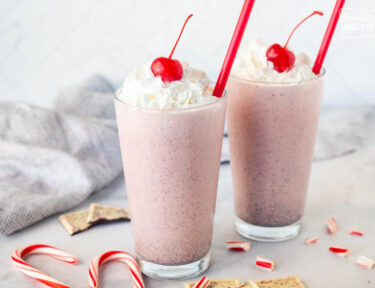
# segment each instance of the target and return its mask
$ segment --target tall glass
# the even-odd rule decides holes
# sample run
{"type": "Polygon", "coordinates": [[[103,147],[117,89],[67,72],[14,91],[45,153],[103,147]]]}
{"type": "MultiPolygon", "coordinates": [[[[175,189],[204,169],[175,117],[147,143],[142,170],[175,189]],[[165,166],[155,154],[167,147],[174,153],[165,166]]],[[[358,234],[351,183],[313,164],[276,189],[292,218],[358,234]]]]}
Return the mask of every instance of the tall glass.
{"type": "Polygon", "coordinates": [[[194,277],[207,269],[209,265],[220,163],[223,134],[227,100],[225,96],[213,103],[195,107],[175,110],[162,110],[137,107],[126,104],[115,96],[115,104],[127,193],[129,199],[132,218],[132,227],[135,240],[136,253],[143,273],[154,278],[169,279],[181,279],[194,277]]]}
{"type": "Polygon", "coordinates": [[[283,83],[252,81],[231,76],[227,85],[228,93],[228,128],[231,158],[231,163],[235,200],[235,208],[236,214],[235,223],[237,231],[245,237],[262,241],[280,241],[289,239],[298,235],[304,210],[321,103],[324,72],[322,75],[311,80],[289,83],[283,83]]]}

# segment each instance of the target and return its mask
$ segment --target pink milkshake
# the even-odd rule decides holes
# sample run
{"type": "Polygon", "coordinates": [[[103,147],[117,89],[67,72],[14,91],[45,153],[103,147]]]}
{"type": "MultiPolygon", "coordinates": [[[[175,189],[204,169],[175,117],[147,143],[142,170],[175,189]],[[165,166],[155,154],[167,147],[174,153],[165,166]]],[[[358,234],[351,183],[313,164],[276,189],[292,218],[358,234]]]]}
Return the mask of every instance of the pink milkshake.
{"type": "Polygon", "coordinates": [[[140,68],[128,76],[121,90],[115,98],[115,103],[124,168],[126,187],[132,215],[132,225],[135,241],[136,252],[140,262],[143,273],[156,278],[176,279],[194,277],[206,269],[209,264],[218,181],[226,106],[226,98],[215,98],[209,86],[209,80],[204,72],[192,68],[183,62],[183,78],[173,82],[163,82],[160,77],[155,77],[150,69],[150,64],[140,68]]]}
{"type": "Polygon", "coordinates": [[[298,55],[294,65],[290,71],[282,73],[277,72],[268,62],[266,56],[267,46],[258,40],[252,43],[240,52],[227,86],[228,92],[228,128],[231,157],[231,164],[235,197],[236,225],[237,231],[245,237],[263,241],[279,241],[288,239],[297,235],[300,228],[300,221],[303,215],[309,179],[322,95],[323,77],[313,74],[306,55],[302,54],[298,55]]]}

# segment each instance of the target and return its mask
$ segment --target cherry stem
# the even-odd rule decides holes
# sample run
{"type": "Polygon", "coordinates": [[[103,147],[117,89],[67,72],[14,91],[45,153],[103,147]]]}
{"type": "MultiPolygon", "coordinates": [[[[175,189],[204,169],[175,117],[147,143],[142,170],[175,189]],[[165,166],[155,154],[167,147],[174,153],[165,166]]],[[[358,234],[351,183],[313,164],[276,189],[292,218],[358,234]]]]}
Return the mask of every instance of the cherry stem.
{"type": "Polygon", "coordinates": [[[284,48],[286,48],[292,36],[299,26],[308,19],[314,15],[318,15],[322,16],[324,15],[323,12],[319,11],[315,11],[313,12],[308,16],[301,21],[293,30],[290,35],[285,45],[284,44],[284,48]]]}
{"type": "Polygon", "coordinates": [[[194,14],[190,14],[186,19],[180,33],[176,42],[168,58],[171,59],[172,56],[180,39],[183,32],[188,21],[193,15],[194,14]]]}

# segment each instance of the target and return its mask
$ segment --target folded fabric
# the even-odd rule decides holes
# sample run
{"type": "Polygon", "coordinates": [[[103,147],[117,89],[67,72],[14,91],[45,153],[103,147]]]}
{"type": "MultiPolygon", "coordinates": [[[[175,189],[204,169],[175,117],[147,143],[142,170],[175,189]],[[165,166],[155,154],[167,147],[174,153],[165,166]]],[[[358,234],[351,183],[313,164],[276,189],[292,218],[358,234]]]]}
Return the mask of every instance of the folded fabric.
{"type": "Polygon", "coordinates": [[[315,146],[314,161],[325,160],[353,153],[357,150],[362,147],[364,143],[364,139],[368,137],[368,131],[372,131],[371,127],[374,123],[371,117],[375,112],[374,107],[335,107],[323,108],[320,118],[317,140],[315,146]]]}
{"type": "Polygon", "coordinates": [[[100,189],[109,183],[120,173],[122,168],[112,96],[115,89],[103,78],[99,76],[93,76],[79,86],[64,91],[58,96],[54,110],[50,110],[23,103],[0,103],[0,234],[10,234],[42,219],[48,216],[71,208],[77,205],[85,199],[93,192],[100,189]]]}

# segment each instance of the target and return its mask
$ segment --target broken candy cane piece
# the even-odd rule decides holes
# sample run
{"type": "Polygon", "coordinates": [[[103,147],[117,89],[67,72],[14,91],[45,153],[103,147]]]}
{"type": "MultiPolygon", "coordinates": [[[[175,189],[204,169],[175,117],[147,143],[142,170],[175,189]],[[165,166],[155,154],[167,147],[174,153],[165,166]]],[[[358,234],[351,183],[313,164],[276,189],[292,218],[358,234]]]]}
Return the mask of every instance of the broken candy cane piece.
{"type": "Polygon", "coordinates": [[[338,228],[337,224],[334,218],[332,217],[331,217],[327,219],[327,224],[328,232],[331,234],[333,234],[337,232],[338,228]]]}
{"type": "Polygon", "coordinates": [[[375,261],[365,256],[360,256],[356,261],[357,264],[362,267],[370,270],[375,268],[375,261]]]}
{"type": "Polygon", "coordinates": [[[341,257],[346,257],[350,255],[351,251],[348,249],[343,248],[339,247],[329,247],[329,250],[338,255],[343,256],[341,257]]]}
{"type": "Polygon", "coordinates": [[[258,256],[256,258],[256,266],[257,266],[269,271],[273,271],[274,269],[274,262],[271,260],[258,256]]]}
{"type": "Polygon", "coordinates": [[[248,241],[228,241],[226,242],[228,250],[241,251],[245,251],[245,252],[250,250],[251,246],[250,242],[248,241]]]}
{"type": "MultiPolygon", "coordinates": [[[[218,287],[225,288],[236,288],[240,286],[240,282],[239,279],[222,279],[220,280],[209,280],[208,283],[207,288],[209,287],[212,288],[220,288],[218,287]]],[[[197,282],[186,282],[184,286],[184,288],[192,288],[199,283],[197,282]]]]}
{"type": "Polygon", "coordinates": [[[349,234],[359,236],[364,236],[364,233],[361,231],[357,229],[351,229],[349,232],[349,234]]]}
{"type": "Polygon", "coordinates": [[[316,243],[320,241],[320,238],[306,238],[304,242],[309,245],[312,244],[316,243]]]}
{"type": "Polygon", "coordinates": [[[207,287],[207,286],[209,282],[209,281],[205,276],[192,287],[194,288],[203,288],[207,287]]]}

